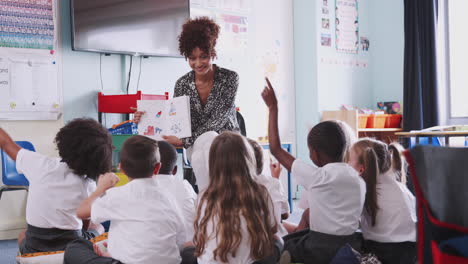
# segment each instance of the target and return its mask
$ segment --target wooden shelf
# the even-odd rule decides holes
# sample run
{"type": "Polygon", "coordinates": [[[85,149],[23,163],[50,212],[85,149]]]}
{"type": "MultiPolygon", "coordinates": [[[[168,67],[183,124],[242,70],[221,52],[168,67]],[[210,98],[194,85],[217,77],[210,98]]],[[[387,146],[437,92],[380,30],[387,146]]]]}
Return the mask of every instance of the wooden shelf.
{"type": "Polygon", "coordinates": [[[358,132],[399,132],[404,130],[401,128],[360,128],[359,127],[358,132]]]}
{"type": "Polygon", "coordinates": [[[341,110],[339,111],[322,111],[322,121],[329,120],[340,120],[346,122],[356,134],[359,137],[371,137],[389,143],[393,142],[398,140],[398,137],[394,134],[403,131],[401,128],[359,128],[359,114],[357,110],[341,110]]]}

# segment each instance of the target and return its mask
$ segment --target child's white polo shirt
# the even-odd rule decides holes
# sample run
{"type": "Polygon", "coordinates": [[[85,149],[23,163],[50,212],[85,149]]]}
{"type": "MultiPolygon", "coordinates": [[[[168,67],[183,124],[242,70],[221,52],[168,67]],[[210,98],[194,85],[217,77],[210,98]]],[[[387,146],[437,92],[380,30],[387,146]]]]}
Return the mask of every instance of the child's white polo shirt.
{"type": "Polygon", "coordinates": [[[112,257],[124,263],[152,264],[157,263],[177,264],[181,261],[179,249],[185,241],[186,236],[184,230],[182,217],[176,209],[174,202],[170,200],[169,196],[163,188],[159,187],[152,177],[143,179],[134,179],[125,185],[107,190],[105,194],[93,203],[91,211],[91,221],[98,223],[111,220],[108,241],[108,251],[112,257]]]}
{"type": "Polygon", "coordinates": [[[307,199],[310,210],[310,229],[314,231],[332,235],[349,235],[354,233],[358,228],[360,219],[364,204],[366,189],[365,182],[352,167],[345,163],[331,163],[319,168],[297,159],[293,163],[291,172],[298,184],[304,187],[307,191],[307,199]]]}
{"type": "Polygon", "coordinates": [[[363,235],[366,240],[371,240],[384,243],[407,242],[416,242],[416,224],[417,220],[416,213],[416,203],[415,198],[405,185],[397,181],[396,174],[392,169],[386,173],[378,175],[377,182],[377,200],[378,208],[376,216],[376,223],[373,227],[371,219],[365,209],[362,216],[361,225],[363,235]]]}
{"type": "Polygon", "coordinates": [[[82,201],[88,197],[95,189],[96,185],[94,181],[77,175],[59,158],[48,157],[39,153],[22,149],[17,153],[16,165],[17,171],[24,174],[29,181],[29,190],[26,209],[26,217],[27,223],[33,226],[41,228],[58,228],[64,230],[78,230],[82,228],[82,220],[76,216],[76,211],[82,201]]]}
{"type": "Polygon", "coordinates": [[[161,188],[166,189],[171,196],[177,207],[184,220],[183,223],[184,224],[187,237],[186,236],[186,241],[192,241],[194,233],[194,229],[193,225],[194,221],[196,208],[195,207],[195,203],[197,199],[197,195],[188,181],[180,179],[173,175],[160,174],[152,177],[161,188]]]}

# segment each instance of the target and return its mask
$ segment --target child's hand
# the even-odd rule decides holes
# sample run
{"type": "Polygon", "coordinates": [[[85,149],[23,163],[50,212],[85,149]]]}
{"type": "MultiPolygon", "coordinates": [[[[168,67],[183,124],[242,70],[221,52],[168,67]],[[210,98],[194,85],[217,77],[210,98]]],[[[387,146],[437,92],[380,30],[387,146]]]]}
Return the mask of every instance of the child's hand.
{"type": "Polygon", "coordinates": [[[175,147],[182,147],[183,145],[183,144],[182,140],[175,136],[164,136],[166,135],[162,136],[163,139],[174,146],[175,147]]]}
{"type": "Polygon", "coordinates": [[[100,189],[101,191],[105,191],[111,188],[116,185],[119,181],[119,178],[113,173],[106,173],[99,176],[97,184],[97,189],[100,189]]]}
{"type": "Polygon", "coordinates": [[[265,78],[267,83],[267,87],[266,85],[261,95],[264,101],[268,108],[275,107],[277,107],[277,99],[273,88],[268,78],[265,78]]]}
{"type": "MultiPolygon", "coordinates": [[[[108,257],[110,258],[111,256],[109,252],[108,254],[108,251],[101,250],[99,246],[97,244],[93,244],[93,249],[96,254],[101,257],[108,257]]],[[[107,247],[107,242],[103,242],[103,245],[106,249],[107,247]]]]}
{"type": "Polygon", "coordinates": [[[135,111],[133,120],[132,121],[136,124],[138,124],[140,122],[141,118],[145,113],[144,111],[138,111],[137,108],[131,107],[129,108],[133,111],[135,111]]]}
{"type": "Polygon", "coordinates": [[[273,178],[279,179],[281,172],[282,169],[279,162],[277,163],[270,162],[270,166],[271,174],[273,178]]]}

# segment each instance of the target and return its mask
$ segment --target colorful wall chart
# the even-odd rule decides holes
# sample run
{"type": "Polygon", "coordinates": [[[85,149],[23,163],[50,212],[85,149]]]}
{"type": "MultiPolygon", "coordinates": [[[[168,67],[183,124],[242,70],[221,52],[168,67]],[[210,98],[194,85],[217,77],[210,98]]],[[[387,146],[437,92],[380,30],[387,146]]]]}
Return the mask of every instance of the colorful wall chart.
{"type": "Polygon", "coordinates": [[[335,13],[336,16],[335,21],[336,47],[337,51],[347,53],[358,53],[359,45],[359,31],[358,8],[358,0],[336,0],[335,13]]]}
{"type": "Polygon", "coordinates": [[[0,47],[22,48],[41,49],[54,49],[54,25],[53,0],[0,0],[0,47]]]}

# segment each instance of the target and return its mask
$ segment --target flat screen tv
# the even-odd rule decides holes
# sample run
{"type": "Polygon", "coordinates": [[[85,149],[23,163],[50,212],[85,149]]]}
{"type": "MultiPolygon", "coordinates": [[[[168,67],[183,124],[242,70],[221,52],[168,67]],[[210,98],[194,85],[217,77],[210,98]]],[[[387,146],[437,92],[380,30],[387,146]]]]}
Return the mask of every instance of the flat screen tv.
{"type": "Polygon", "coordinates": [[[72,50],[148,56],[161,56],[180,57],[178,50],[178,38],[183,24],[189,17],[189,0],[71,0],[72,50]]]}

